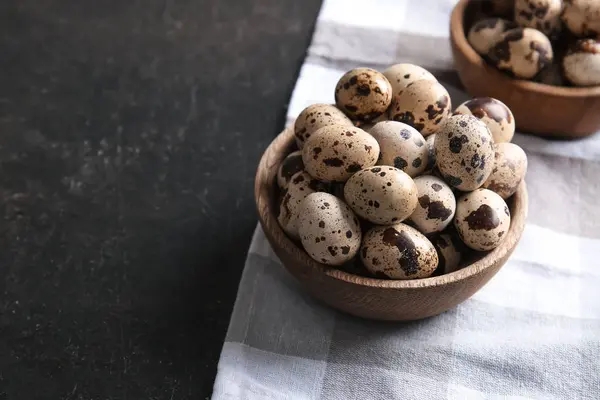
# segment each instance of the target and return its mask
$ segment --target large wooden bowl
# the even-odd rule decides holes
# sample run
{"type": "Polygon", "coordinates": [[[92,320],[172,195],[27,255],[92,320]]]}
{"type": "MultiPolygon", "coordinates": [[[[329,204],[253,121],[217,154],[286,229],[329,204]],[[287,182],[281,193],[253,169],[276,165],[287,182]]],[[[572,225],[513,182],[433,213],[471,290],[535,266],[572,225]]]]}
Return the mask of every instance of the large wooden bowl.
{"type": "Polygon", "coordinates": [[[497,98],[506,104],[514,114],[517,127],[520,131],[551,137],[576,138],[587,136],[600,130],[600,87],[581,88],[552,86],[535,82],[510,78],[485,62],[467,41],[466,34],[475,21],[475,15],[482,0],[460,0],[453,10],[450,25],[451,44],[456,68],[461,81],[471,96],[476,97],[486,96],[497,98]]]}
{"type": "Polygon", "coordinates": [[[504,264],[515,248],[524,228],[528,208],[526,185],[522,182],[517,192],[508,202],[512,215],[511,225],[506,238],[498,248],[482,256],[479,260],[460,270],[446,275],[417,280],[400,281],[384,280],[357,276],[316,262],[298,245],[288,238],[278,224],[275,211],[278,194],[278,188],[275,182],[277,169],[294,144],[293,129],[286,129],[274,140],[264,154],[258,167],[255,184],[255,198],[261,225],[274,251],[287,269],[312,295],[333,307],[342,311],[362,317],[381,320],[415,320],[439,314],[457,305],[470,297],[491,279],[504,264]]]}

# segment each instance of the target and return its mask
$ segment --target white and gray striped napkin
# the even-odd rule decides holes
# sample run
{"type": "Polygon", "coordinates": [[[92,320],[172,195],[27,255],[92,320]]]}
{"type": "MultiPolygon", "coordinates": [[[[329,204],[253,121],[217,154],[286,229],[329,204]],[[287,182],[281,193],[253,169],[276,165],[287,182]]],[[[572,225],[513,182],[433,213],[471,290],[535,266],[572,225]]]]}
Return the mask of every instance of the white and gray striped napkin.
{"type": "MultiPolygon", "coordinates": [[[[304,293],[273,253],[260,227],[256,230],[245,267],[226,340],[221,354],[213,396],[214,400],[319,399],[600,399],[600,135],[574,142],[553,141],[517,134],[513,140],[527,151],[529,162],[527,180],[530,198],[529,220],[521,241],[511,259],[485,287],[462,305],[437,317],[410,323],[379,323],[354,318],[325,307],[304,293]]],[[[317,27],[288,109],[288,124],[308,104],[333,101],[334,84],[346,70],[363,65],[381,70],[399,61],[422,65],[436,74],[457,105],[468,98],[453,71],[448,37],[450,13],[455,0],[325,0],[318,18],[317,27]]]]}

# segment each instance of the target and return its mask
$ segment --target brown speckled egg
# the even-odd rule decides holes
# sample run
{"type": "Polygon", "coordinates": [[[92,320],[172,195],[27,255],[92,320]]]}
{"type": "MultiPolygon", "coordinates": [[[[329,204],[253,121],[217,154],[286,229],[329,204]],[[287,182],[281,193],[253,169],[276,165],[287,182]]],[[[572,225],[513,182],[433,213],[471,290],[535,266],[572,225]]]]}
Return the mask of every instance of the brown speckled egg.
{"type": "Polygon", "coordinates": [[[405,173],[393,167],[383,166],[376,166],[359,171],[348,180],[344,188],[344,196],[349,206],[361,217],[373,223],[387,225],[402,221],[410,216],[416,207],[417,199],[417,191],[413,180],[405,173]]]}
{"type": "Polygon", "coordinates": [[[302,202],[308,195],[313,193],[327,190],[328,186],[311,177],[308,173],[302,171],[295,174],[289,182],[287,190],[283,196],[281,201],[277,218],[279,223],[282,228],[291,238],[298,239],[298,221],[299,209],[302,202]]]}
{"type": "Polygon", "coordinates": [[[499,69],[512,76],[525,79],[531,79],[553,61],[553,49],[548,37],[538,30],[531,28],[517,28],[504,33],[498,43],[487,53],[491,63],[499,69]]]}
{"type": "Polygon", "coordinates": [[[385,121],[378,124],[370,130],[370,134],[376,139],[380,146],[380,156],[377,164],[393,166],[407,173],[410,177],[414,177],[422,173],[427,166],[429,154],[425,139],[417,130],[406,124],[395,121],[385,121]]]}
{"type": "Polygon", "coordinates": [[[518,25],[514,22],[499,18],[490,18],[488,19],[480,20],[473,25],[469,31],[468,36],[468,41],[478,54],[486,55],[491,48],[498,42],[502,34],[507,31],[518,27],[518,25]]]}
{"type": "Polygon", "coordinates": [[[520,183],[525,177],[527,169],[527,157],[522,148],[515,144],[509,143],[500,143],[495,146],[495,156],[494,167],[490,175],[483,185],[483,187],[493,191],[500,195],[503,199],[507,199],[515,193],[520,183]]]}
{"type": "Polygon", "coordinates": [[[367,122],[374,119],[379,116],[387,110],[392,100],[392,87],[387,79],[381,72],[368,68],[358,68],[349,71],[341,77],[336,86],[335,93],[335,97],[336,105],[348,115],[351,119],[363,121],[367,122]]]}
{"type": "Polygon", "coordinates": [[[498,246],[505,238],[510,226],[510,211],[504,200],[497,194],[490,190],[481,188],[466,194],[458,199],[454,223],[460,237],[467,246],[475,250],[482,251],[492,250],[498,246]]]}
{"type": "Polygon", "coordinates": [[[299,233],[302,244],[309,255],[316,261],[330,265],[340,265],[352,259],[360,247],[362,235],[358,219],[347,205],[340,199],[330,194],[319,192],[307,196],[301,204],[299,220],[299,233]]]}
{"type": "Polygon", "coordinates": [[[400,223],[395,225],[374,227],[366,233],[360,251],[360,256],[366,268],[377,277],[385,279],[416,279],[429,277],[434,272],[438,265],[438,255],[432,243],[421,233],[415,229],[405,224],[400,223]]]}
{"type": "Polygon", "coordinates": [[[515,4],[514,19],[516,23],[522,27],[534,28],[540,31],[549,37],[556,37],[562,29],[561,13],[563,8],[563,0],[516,0],[515,4]]]}
{"type": "Polygon", "coordinates": [[[452,106],[450,97],[447,91],[439,82],[427,80],[418,80],[409,85],[395,97],[390,108],[390,120],[393,120],[405,123],[415,128],[424,136],[437,132],[451,113],[452,106]]]}
{"type": "Polygon", "coordinates": [[[471,115],[456,115],[449,118],[440,132],[436,135],[435,148],[437,166],[445,180],[448,184],[462,191],[471,191],[481,186],[489,176],[493,168],[494,154],[492,135],[486,125],[479,119],[471,115]]]}
{"type": "Polygon", "coordinates": [[[299,148],[302,149],[305,141],[316,131],[322,127],[336,124],[343,125],[353,126],[352,121],[341,111],[334,105],[328,104],[314,104],[305,108],[298,116],[295,122],[294,127],[296,142],[299,148]]]}
{"type": "Polygon", "coordinates": [[[464,245],[460,240],[455,232],[451,233],[442,232],[434,235],[429,238],[437,251],[439,262],[438,267],[435,273],[441,275],[450,273],[459,270],[462,259],[466,249],[464,245]]]}
{"type": "Polygon", "coordinates": [[[496,99],[488,97],[479,97],[467,101],[460,105],[455,111],[455,115],[463,114],[472,115],[478,118],[486,124],[492,135],[495,143],[510,142],[514,136],[515,130],[515,122],[514,117],[510,109],[503,103],[496,99]]]}
{"type": "Polygon", "coordinates": [[[564,7],[562,15],[562,19],[568,29],[575,35],[581,37],[585,37],[592,36],[598,38],[600,35],[600,2],[597,0],[564,0],[564,7]]]}
{"type": "Polygon", "coordinates": [[[434,146],[436,134],[431,134],[433,135],[429,135],[426,139],[426,143],[428,150],[428,161],[427,166],[424,172],[422,173],[426,174],[430,174],[433,170],[436,164],[436,160],[434,146]]]}
{"type": "Polygon", "coordinates": [[[278,169],[277,178],[278,185],[282,189],[286,189],[293,175],[300,171],[304,171],[304,165],[302,159],[302,151],[294,151],[287,156],[281,163],[278,169]]]}
{"type": "Polygon", "coordinates": [[[320,129],[309,138],[304,146],[302,156],[306,171],[312,176],[320,180],[328,182],[345,182],[355,173],[362,169],[375,165],[379,156],[380,149],[376,139],[362,129],[339,125],[332,125],[320,129]]]}
{"type": "Polygon", "coordinates": [[[566,78],[572,83],[577,86],[596,86],[600,85],[600,42],[592,39],[583,39],[576,42],[568,51],[563,60],[563,67],[566,78]]]}
{"type": "Polygon", "coordinates": [[[410,219],[423,234],[427,234],[444,230],[452,221],[456,208],[456,200],[451,188],[442,180],[434,176],[426,175],[414,179],[418,194],[418,199],[416,207],[410,218],[410,219]]]}
{"type": "Polygon", "coordinates": [[[406,63],[402,63],[400,64],[396,64],[390,67],[383,72],[384,76],[388,79],[392,87],[393,95],[397,95],[411,83],[418,80],[428,80],[437,82],[435,76],[425,69],[417,65],[406,63]]]}

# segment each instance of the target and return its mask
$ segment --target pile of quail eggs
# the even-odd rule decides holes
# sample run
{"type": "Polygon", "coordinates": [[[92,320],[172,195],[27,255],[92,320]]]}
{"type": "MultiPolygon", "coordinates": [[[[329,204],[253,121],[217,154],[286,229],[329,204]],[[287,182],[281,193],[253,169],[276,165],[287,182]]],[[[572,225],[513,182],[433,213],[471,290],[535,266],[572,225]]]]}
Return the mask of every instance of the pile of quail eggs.
{"type": "Polygon", "coordinates": [[[506,199],[513,195],[526,174],[527,160],[524,150],[510,142],[514,134],[515,122],[511,111],[500,101],[490,98],[475,98],[460,105],[453,111],[449,94],[430,72],[414,64],[397,64],[382,72],[367,68],[353,69],[342,76],[335,87],[335,104],[313,104],[304,109],[296,119],[294,129],[298,150],[291,152],[278,167],[277,183],[281,190],[278,207],[278,222],[289,237],[300,242],[308,255],[318,262],[363,275],[387,279],[415,279],[453,272],[465,265],[469,254],[493,250],[506,238],[511,218],[506,199]]]}
{"type": "Polygon", "coordinates": [[[480,12],[477,20],[468,32],[468,40],[472,47],[490,63],[502,71],[518,79],[526,79],[557,86],[600,86],[600,1],[596,0],[488,0],[483,4],[486,12],[480,12]]]}

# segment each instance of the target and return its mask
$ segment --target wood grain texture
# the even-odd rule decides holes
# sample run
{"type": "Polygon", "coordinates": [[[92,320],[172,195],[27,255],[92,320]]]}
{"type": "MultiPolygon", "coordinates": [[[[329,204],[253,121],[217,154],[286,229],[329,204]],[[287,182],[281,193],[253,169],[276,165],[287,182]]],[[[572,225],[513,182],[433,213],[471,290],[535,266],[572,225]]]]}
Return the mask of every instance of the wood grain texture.
{"type": "Polygon", "coordinates": [[[514,114],[517,127],[520,131],[531,133],[542,136],[568,138],[578,138],[588,136],[600,130],[600,87],[558,87],[524,80],[512,79],[487,63],[468,43],[466,35],[475,18],[477,2],[473,0],[461,0],[456,6],[451,16],[450,31],[451,43],[456,69],[461,80],[470,95],[474,97],[487,96],[497,98],[506,104],[514,114]]]}
{"type": "Polygon", "coordinates": [[[277,137],[265,152],[258,167],[255,182],[255,197],[260,221],[266,236],[275,252],[289,272],[314,296],[332,307],[357,316],[380,320],[415,320],[439,314],[457,305],[470,297],[492,278],[504,264],[518,243],[524,228],[528,208],[526,185],[522,183],[517,192],[508,202],[512,216],[511,227],[504,242],[499,247],[465,268],[450,274],[425,279],[400,281],[383,280],[358,276],[321,264],[311,259],[305,251],[286,236],[277,222],[274,207],[278,191],[275,181],[278,166],[293,145],[294,139],[293,130],[288,128],[277,137]]]}

